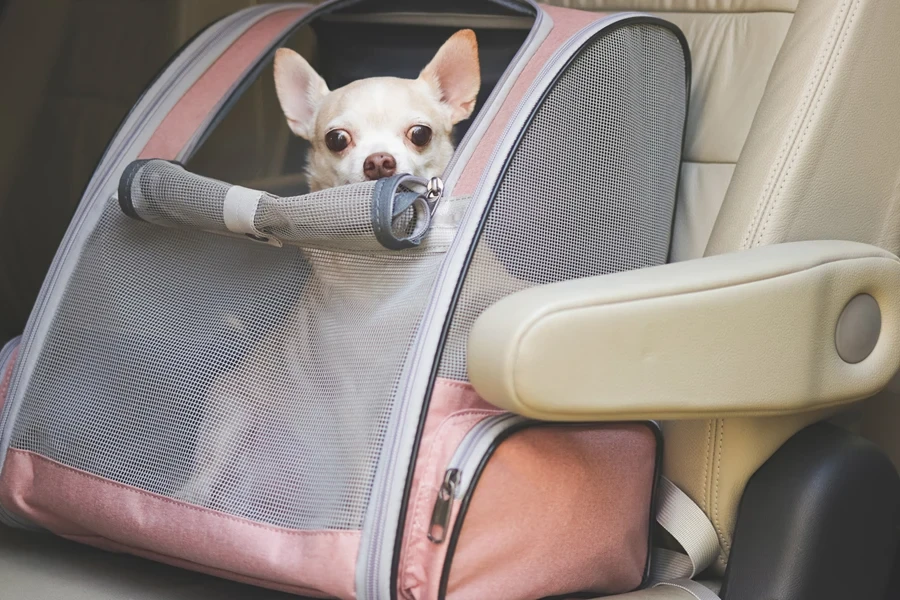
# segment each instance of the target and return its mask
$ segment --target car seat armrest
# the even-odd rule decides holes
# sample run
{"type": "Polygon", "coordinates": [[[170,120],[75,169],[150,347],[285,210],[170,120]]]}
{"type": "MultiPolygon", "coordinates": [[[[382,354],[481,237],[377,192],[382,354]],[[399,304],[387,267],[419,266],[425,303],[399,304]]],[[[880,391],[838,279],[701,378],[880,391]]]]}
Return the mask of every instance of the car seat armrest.
{"type": "Polygon", "coordinates": [[[900,258],[873,246],[841,241],[814,241],[767,246],[738,253],[535,287],[507,297],[486,310],[472,328],[468,354],[470,380],[481,396],[498,407],[532,418],[551,421],[609,421],[776,415],[812,411],[868,398],[885,386],[900,367],[900,258]]]}

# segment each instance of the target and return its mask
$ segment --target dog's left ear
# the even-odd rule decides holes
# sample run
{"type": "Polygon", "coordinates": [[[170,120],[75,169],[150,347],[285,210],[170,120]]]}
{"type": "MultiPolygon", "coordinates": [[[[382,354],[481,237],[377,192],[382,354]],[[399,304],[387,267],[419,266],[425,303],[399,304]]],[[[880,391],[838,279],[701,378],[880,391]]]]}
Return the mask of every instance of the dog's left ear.
{"type": "Polygon", "coordinates": [[[455,124],[470,117],[474,111],[478,94],[481,86],[481,79],[478,46],[476,35],[473,30],[462,30],[453,35],[440,49],[429,65],[421,72],[420,79],[425,80],[439,93],[441,101],[452,109],[452,122],[455,124]]]}

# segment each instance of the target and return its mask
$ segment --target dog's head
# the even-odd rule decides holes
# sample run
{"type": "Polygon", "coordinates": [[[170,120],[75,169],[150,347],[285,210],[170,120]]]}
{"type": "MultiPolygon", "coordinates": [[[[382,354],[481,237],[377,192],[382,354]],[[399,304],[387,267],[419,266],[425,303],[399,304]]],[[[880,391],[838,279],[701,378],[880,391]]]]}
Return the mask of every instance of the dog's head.
{"type": "Polygon", "coordinates": [[[447,165],[454,151],[452,126],[472,116],[481,82],[477,41],[473,31],[464,30],[457,33],[444,44],[430,64],[425,67],[418,79],[374,78],[357,81],[331,92],[325,82],[301,55],[284,48],[277,50],[274,67],[277,94],[291,130],[311,143],[308,165],[309,184],[313,191],[405,173],[423,177],[439,176],[447,165]]]}

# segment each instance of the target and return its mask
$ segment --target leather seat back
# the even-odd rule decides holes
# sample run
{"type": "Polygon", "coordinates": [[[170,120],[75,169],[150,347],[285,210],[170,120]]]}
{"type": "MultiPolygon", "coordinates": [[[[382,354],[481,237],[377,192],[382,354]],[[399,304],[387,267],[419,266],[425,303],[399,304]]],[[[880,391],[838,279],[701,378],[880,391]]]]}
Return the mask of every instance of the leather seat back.
{"type": "MultiPolygon", "coordinates": [[[[900,252],[900,220],[896,216],[900,184],[900,81],[895,64],[899,51],[896,32],[900,26],[900,3],[866,0],[550,0],[556,4],[591,10],[639,10],[655,12],[679,25],[690,42],[694,66],[692,99],[672,255],[674,261],[748,249],[756,246],[800,240],[839,239],[875,244],[895,253],[900,252]]],[[[688,492],[716,524],[722,549],[720,568],[726,564],[738,505],[748,478],[789,438],[805,425],[830,416],[822,413],[776,418],[742,418],[666,423],[666,474],[688,492]]]]}

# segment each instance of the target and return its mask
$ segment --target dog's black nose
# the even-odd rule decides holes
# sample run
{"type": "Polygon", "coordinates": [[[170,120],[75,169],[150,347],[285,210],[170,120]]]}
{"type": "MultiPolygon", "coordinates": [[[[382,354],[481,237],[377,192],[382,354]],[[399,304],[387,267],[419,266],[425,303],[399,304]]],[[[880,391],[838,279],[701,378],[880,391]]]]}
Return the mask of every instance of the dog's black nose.
{"type": "Polygon", "coordinates": [[[391,176],[395,174],[397,169],[396,159],[392,155],[385,153],[376,153],[368,157],[364,163],[364,174],[368,180],[375,180],[391,176]]]}

